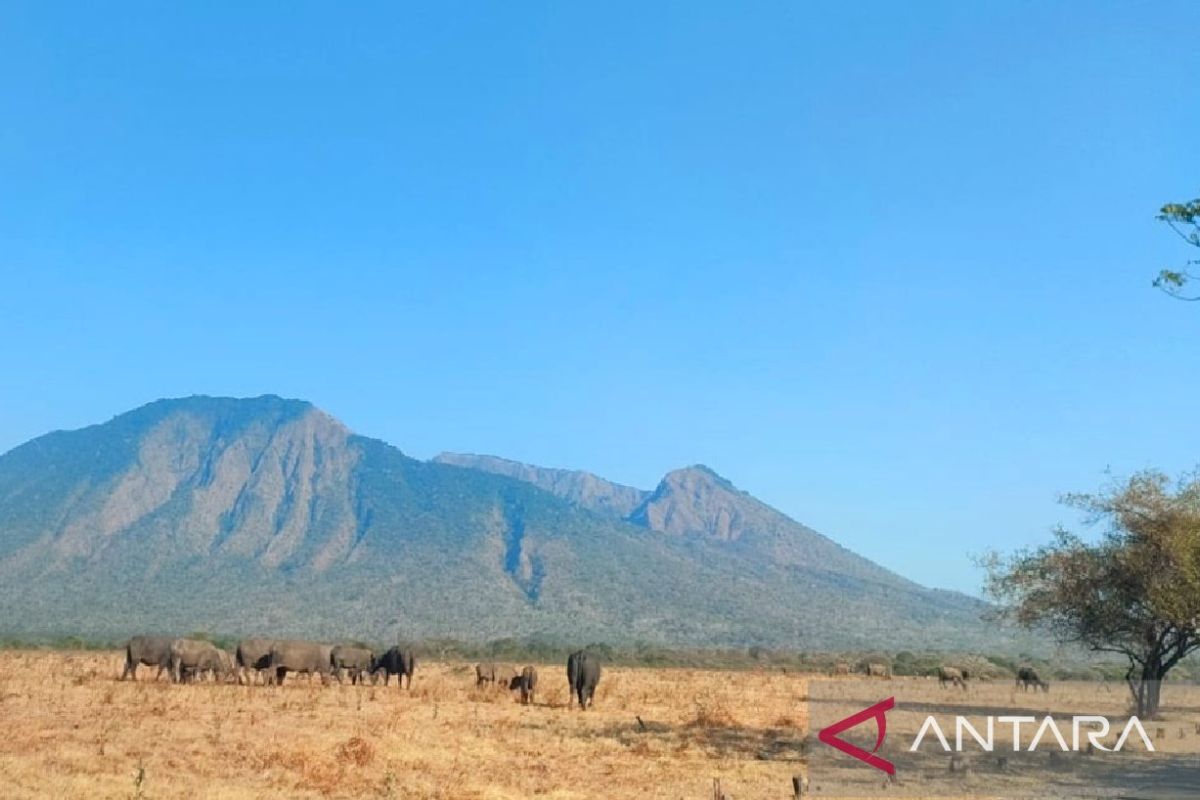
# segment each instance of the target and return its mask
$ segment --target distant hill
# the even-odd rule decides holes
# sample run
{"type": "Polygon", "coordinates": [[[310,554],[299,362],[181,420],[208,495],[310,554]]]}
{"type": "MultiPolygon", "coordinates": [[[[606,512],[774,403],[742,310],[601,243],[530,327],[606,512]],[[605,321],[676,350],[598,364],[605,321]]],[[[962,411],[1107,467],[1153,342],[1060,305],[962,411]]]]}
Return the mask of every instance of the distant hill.
{"type": "Polygon", "coordinates": [[[777,646],[809,649],[1004,647],[1005,635],[978,622],[984,604],[962,594],[926,589],[858,556],[746,494],[704,466],[671,471],[653,492],[615,484],[588,473],[538,468],[492,457],[445,454],[424,463],[383,442],[357,435],[309,403],[270,396],[242,399],[197,397],[154,402],[100,425],[44,435],[0,456],[0,633],[122,635],[138,631],[210,631],[236,635],[256,633],[334,638],[448,637],[469,640],[530,636],[565,642],[603,641],[705,646],[777,646]]]}

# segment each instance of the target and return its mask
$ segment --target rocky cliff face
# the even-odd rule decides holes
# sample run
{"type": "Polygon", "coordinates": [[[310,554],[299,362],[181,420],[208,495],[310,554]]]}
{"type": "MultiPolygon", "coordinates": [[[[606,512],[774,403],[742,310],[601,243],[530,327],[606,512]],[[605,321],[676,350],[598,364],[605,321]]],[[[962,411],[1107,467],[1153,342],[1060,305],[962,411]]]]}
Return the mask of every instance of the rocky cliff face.
{"type": "Polygon", "coordinates": [[[752,501],[727,481],[708,468],[700,465],[673,471],[666,475],[652,494],[631,513],[631,521],[657,531],[679,536],[700,536],[724,542],[738,541],[746,531],[748,521],[747,507],[752,501]]]}

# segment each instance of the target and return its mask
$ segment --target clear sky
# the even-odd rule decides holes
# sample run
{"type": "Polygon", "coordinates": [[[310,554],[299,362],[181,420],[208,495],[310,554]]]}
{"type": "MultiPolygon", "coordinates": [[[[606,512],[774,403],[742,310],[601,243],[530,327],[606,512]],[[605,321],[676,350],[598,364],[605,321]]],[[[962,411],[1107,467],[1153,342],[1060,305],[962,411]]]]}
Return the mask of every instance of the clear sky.
{"type": "Polygon", "coordinates": [[[0,451],[53,429],[89,425],[162,396],[278,394],[309,399],[354,429],[426,458],[444,449],[492,453],[545,465],[581,468],[647,488],[671,468],[698,462],[850,547],[923,583],[979,591],[969,554],[1041,541],[1071,514],[1055,504],[1059,492],[1096,489],[1106,477],[1154,465],[1177,473],[1200,462],[1200,305],[1175,302],[1148,288],[1154,272],[1191,256],[1153,216],[1163,202],[1200,196],[1200,3],[516,3],[194,3],[88,4],[6,3],[0,25],[0,451]]]}

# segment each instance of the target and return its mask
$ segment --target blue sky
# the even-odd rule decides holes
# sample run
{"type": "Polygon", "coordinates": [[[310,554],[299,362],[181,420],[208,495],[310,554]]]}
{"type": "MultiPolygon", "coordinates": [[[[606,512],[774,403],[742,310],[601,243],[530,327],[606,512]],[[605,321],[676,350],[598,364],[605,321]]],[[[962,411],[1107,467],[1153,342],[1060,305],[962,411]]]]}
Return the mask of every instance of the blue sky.
{"type": "Polygon", "coordinates": [[[977,592],[980,581],[969,554],[1043,541],[1054,523],[1073,519],[1055,497],[1149,465],[1179,472],[1200,462],[1196,410],[1199,309],[1150,290],[1152,274],[1191,255],[1152,217],[1162,202],[1200,196],[1200,4],[1184,3],[598,4],[284,4],[5,5],[0,53],[0,451],[49,430],[88,425],[164,395],[278,393],[311,400],[355,429],[425,458],[445,449],[493,453],[547,465],[582,468],[648,488],[668,469],[698,462],[857,551],[925,583],[977,592]]]}

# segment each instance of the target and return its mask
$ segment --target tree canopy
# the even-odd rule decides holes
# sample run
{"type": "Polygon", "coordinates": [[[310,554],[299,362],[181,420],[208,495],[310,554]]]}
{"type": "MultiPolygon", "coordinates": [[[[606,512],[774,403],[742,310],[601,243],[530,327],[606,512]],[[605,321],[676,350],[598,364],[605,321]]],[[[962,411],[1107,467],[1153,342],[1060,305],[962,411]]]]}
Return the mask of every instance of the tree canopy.
{"type": "Polygon", "coordinates": [[[1175,665],[1200,645],[1200,476],[1190,475],[1175,483],[1162,472],[1146,471],[1095,494],[1067,495],[1063,503],[1085,511],[1090,524],[1103,526],[1102,536],[1092,544],[1060,527],[1052,544],[1008,556],[992,555],[987,559],[988,575],[987,590],[1018,623],[1028,628],[1046,630],[1061,643],[1081,645],[1093,651],[1122,654],[1129,662],[1126,678],[1139,716],[1154,716],[1159,706],[1161,682],[1175,665]]]}
{"type": "MultiPolygon", "coordinates": [[[[1170,203],[1163,206],[1157,218],[1167,224],[1184,242],[1193,247],[1200,248],[1200,198],[1186,203],[1170,203]]],[[[1175,298],[1191,301],[1200,301],[1200,294],[1188,286],[1194,281],[1200,280],[1200,259],[1193,259],[1185,262],[1181,268],[1161,270],[1153,284],[1175,298]]]]}

